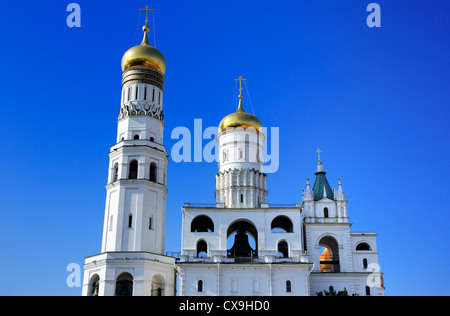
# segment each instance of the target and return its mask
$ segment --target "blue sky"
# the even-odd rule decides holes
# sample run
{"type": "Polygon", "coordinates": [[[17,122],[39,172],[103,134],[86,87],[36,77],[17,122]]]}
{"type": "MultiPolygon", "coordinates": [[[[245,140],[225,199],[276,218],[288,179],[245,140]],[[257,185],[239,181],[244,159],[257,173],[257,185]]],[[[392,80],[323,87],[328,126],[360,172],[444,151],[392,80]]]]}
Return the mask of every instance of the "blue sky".
{"type": "MultiPolygon", "coordinates": [[[[268,175],[269,203],[298,203],[307,178],[314,178],[317,148],[321,147],[324,166],[330,185],[335,188],[340,177],[349,202],[348,211],[353,231],[374,231],[378,233],[379,258],[386,285],[386,295],[449,295],[449,203],[449,98],[450,1],[446,0],[422,1],[376,1],[381,7],[382,28],[367,28],[367,1],[213,1],[154,0],[149,4],[156,9],[156,43],[167,59],[164,107],[165,119],[165,144],[169,151],[176,141],[170,138],[171,131],[180,125],[193,129],[194,119],[202,119],[204,128],[217,125],[224,116],[235,110],[235,78],[241,75],[249,79],[247,84],[255,113],[266,126],[280,127],[280,167],[277,173],[268,175]]],[[[2,3],[0,22],[2,33],[2,75],[0,85],[2,101],[0,168],[1,172],[0,193],[2,218],[0,222],[1,262],[3,273],[0,295],[81,295],[81,289],[66,287],[66,266],[71,262],[83,265],[84,257],[100,252],[107,176],[109,147],[115,143],[120,98],[122,54],[130,47],[140,43],[144,18],[137,9],[145,6],[147,1],[78,1],[81,7],[81,28],[68,28],[66,24],[68,1],[26,1],[2,3]]],[[[168,170],[168,185],[166,251],[179,251],[181,242],[181,206],[186,202],[214,203],[216,163],[175,163],[171,161],[168,170]]]]}

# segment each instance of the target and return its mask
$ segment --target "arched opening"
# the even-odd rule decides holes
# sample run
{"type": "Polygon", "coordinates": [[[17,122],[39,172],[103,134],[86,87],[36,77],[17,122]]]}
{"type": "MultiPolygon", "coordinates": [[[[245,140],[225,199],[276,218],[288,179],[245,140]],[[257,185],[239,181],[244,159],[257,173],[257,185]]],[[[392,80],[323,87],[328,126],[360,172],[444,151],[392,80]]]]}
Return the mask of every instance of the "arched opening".
{"type": "Polygon", "coordinates": [[[153,142],[154,142],[154,137],[150,137],[150,141],[153,142]]]}
{"type": "Polygon", "coordinates": [[[149,177],[150,181],[155,182],[156,182],[157,176],[157,167],[156,163],[152,162],[150,165],[150,175],[149,177]]]}
{"type": "Polygon", "coordinates": [[[200,258],[207,258],[208,247],[206,242],[204,240],[200,240],[197,244],[197,257],[200,258]]]}
{"type": "Polygon", "coordinates": [[[137,179],[138,173],[138,164],[137,160],[132,160],[129,165],[129,179],[137,179]]]}
{"type": "Polygon", "coordinates": [[[195,218],[194,219],[191,224],[191,232],[214,232],[214,224],[213,222],[208,216],[204,215],[200,215],[195,218]]]}
{"type": "Polygon", "coordinates": [[[234,245],[228,249],[228,258],[235,258],[235,261],[248,261],[248,260],[258,256],[258,239],[257,230],[253,224],[246,220],[239,220],[229,225],[227,232],[227,248],[232,244],[234,245]]]}
{"type": "Polygon", "coordinates": [[[165,285],[164,278],[160,275],[156,275],[152,277],[151,292],[151,296],[163,296],[165,295],[164,290],[165,292],[165,285]]]}
{"type": "Polygon", "coordinates": [[[320,268],[321,272],[340,272],[339,257],[339,251],[338,244],[335,238],[330,236],[326,236],[321,238],[319,242],[320,248],[320,268]]]}
{"type": "Polygon", "coordinates": [[[292,291],[291,281],[289,280],[287,280],[286,283],[286,292],[291,293],[292,291]]]}
{"type": "Polygon", "coordinates": [[[139,135],[134,135],[134,140],[139,140],[140,136],[139,138],[139,135]]]}
{"type": "Polygon", "coordinates": [[[366,296],[370,296],[371,295],[370,291],[370,287],[368,286],[365,287],[366,296]]]}
{"type": "Polygon", "coordinates": [[[199,280],[197,284],[197,292],[203,292],[203,281],[201,280],[199,280]]]}
{"type": "Polygon", "coordinates": [[[368,267],[368,261],[365,257],[363,260],[363,269],[367,269],[368,267]]]}
{"type": "Polygon", "coordinates": [[[277,248],[277,252],[278,258],[288,258],[289,256],[289,254],[288,245],[286,241],[283,240],[279,242],[277,248]]]}
{"type": "Polygon", "coordinates": [[[118,180],[118,173],[119,167],[118,163],[115,163],[113,169],[113,180],[112,178],[113,182],[114,182],[118,180]]]}
{"type": "Polygon", "coordinates": [[[292,233],[293,231],[293,225],[290,219],[286,216],[281,215],[277,217],[272,221],[271,226],[271,232],[274,233],[292,233]]]}
{"type": "Polygon", "coordinates": [[[94,274],[91,278],[89,282],[88,291],[88,296],[99,296],[99,284],[100,278],[98,274],[94,274]]]}
{"type": "Polygon", "coordinates": [[[115,296],[132,296],[133,294],[133,278],[131,274],[127,273],[123,273],[118,276],[116,283],[115,296]]]}
{"type": "Polygon", "coordinates": [[[329,216],[329,212],[327,207],[325,207],[324,210],[324,218],[328,218],[329,216]]]}
{"type": "Polygon", "coordinates": [[[359,243],[356,248],[356,251],[371,251],[371,249],[370,245],[364,242],[360,243],[359,243]]]}

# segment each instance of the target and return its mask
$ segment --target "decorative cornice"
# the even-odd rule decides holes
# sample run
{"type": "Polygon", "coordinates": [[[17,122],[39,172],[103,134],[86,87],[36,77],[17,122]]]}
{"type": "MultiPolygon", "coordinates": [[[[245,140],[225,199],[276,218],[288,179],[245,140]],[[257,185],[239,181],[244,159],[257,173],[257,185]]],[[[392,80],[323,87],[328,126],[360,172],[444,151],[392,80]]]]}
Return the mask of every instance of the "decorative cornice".
{"type": "Polygon", "coordinates": [[[148,116],[161,121],[164,125],[164,116],[163,111],[161,106],[157,105],[152,102],[144,101],[128,101],[122,104],[118,119],[120,120],[128,116],[148,116]]]}

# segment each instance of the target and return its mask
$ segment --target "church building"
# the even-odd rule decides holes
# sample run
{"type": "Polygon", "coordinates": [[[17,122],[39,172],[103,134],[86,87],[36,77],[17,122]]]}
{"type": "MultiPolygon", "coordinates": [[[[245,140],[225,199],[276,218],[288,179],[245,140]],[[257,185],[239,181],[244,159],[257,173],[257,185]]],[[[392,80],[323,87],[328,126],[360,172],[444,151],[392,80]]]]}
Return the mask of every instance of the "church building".
{"type": "Polygon", "coordinates": [[[268,204],[267,176],[264,172],[263,123],[255,116],[245,112],[241,84],[237,111],[224,117],[220,123],[216,139],[218,143],[218,172],[215,176],[215,205],[208,206],[186,203],[182,208],[182,238],[181,251],[176,258],[165,253],[165,238],[167,185],[168,154],[163,142],[164,122],[163,101],[166,60],[161,52],[148,43],[149,26],[147,17],[142,43],[127,50],[122,59],[122,93],[119,113],[116,144],[111,147],[101,249],[101,253],[85,258],[82,295],[90,296],[308,296],[344,293],[351,295],[384,295],[384,287],[378,261],[377,234],[373,232],[352,233],[347,210],[347,202],[340,178],[337,190],[331,188],[319,154],[315,178],[312,188],[308,178],[299,203],[281,207],[268,204]]]}

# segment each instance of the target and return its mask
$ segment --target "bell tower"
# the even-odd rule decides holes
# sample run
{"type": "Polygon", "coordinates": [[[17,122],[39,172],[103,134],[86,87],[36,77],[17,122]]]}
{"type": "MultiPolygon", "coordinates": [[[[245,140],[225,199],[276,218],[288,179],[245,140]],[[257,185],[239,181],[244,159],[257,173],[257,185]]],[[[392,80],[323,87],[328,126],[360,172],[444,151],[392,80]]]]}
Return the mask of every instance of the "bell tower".
{"type": "Polygon", "coordinates": [[[122,59],[122,85],[121,104],[119,113],[116,144],[111,147],[104,221],[101,254],[86,258],[83,295],[127,296],[136,295],[174,295],[174,258],[164,256],[165,226],[167,189],[166,182],[168,155],[163,143],[164,120],[163,109],[163,97],[166,62],[163,54],[149,44],[148,35],[150,29],[148,25],[148,12],[154,9],[145,8],[147,18],[143,30],[143,39],[141,44],[127,50],[122,59]]]}

